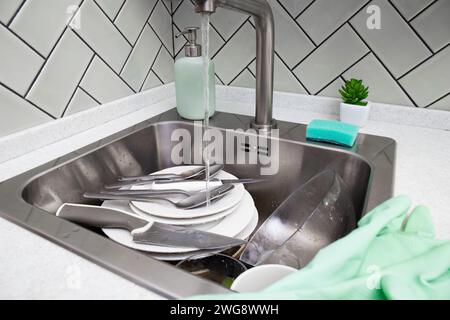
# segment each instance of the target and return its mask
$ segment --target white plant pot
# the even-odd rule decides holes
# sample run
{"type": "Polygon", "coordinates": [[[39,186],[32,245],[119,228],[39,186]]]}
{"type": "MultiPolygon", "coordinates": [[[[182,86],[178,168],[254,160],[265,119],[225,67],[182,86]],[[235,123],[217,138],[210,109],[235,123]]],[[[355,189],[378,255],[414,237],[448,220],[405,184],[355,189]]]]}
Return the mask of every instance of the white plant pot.
{"type": "Polygon", "coordinates": [[[366,125],[369,118],[371,103],[369,102],[366,106],[362,106],[354,105],[343,103],[340,104],[340,120],[343,122],[352,124],[360,127],[364,127],[366,125]]]}

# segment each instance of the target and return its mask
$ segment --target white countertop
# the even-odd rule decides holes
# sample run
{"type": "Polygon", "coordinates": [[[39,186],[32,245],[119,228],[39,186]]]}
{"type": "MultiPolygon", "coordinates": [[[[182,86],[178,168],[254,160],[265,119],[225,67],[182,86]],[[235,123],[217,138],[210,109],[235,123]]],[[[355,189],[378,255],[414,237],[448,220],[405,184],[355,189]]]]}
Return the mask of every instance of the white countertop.
{"type": "MultiPolygon", "coordinates": [[[[40,237],[0,218],[0,299],[159,299],[159,296],[40,237]]],[[[446,207],[450,199],[450,167],[448,163],[450,156],[450,127],[450,112],[405,109],[404,107],[375,105],[372,114],[372,120],[361,132],[390,137],[397,141],[397,156],[395,190],[396,195],[405,194],[411,197],[414,203],[427,205],[431,210],[439,238],[450,239],[450,210],[446,207]]],[[[175,105],[173,86],[169,85],[109,104],[99,108],[14,135],[0,140],[0,150],[8,150],[10,157],[0,155],[0,182],[102,138],[166,111],[175,105]],[[29,144],[30,138],[39,136],[38,149],[33,151],[29,144]],[[21,140],[26,147],[18,148],[21,140]]],[[[333,99],[276,93],[273,114],[279,120],[301,123],[306,123],[315,118],[336,118],[338,103],[333,99]]],[[[253,91],[244,89],[218,88],[218,110],[252,115],[255,111],[252,106],[253,91]]]]}

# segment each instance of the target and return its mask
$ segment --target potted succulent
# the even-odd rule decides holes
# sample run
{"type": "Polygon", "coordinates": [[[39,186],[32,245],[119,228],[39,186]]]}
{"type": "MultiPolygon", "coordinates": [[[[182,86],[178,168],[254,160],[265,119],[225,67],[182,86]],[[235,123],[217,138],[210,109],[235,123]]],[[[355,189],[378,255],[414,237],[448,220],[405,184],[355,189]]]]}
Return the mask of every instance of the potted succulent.
{"type": "Polygon", "coordinates": [[[369,93],[369,88],[364,85],[362,80],[350,79],[345,84],[339,91],[342,98],[342,101],[340,105],[340,117],[341,121],[352,124],[362,127],[366,124],[369,117],[370,109],[370,104],[367,100],[369,93]]]}

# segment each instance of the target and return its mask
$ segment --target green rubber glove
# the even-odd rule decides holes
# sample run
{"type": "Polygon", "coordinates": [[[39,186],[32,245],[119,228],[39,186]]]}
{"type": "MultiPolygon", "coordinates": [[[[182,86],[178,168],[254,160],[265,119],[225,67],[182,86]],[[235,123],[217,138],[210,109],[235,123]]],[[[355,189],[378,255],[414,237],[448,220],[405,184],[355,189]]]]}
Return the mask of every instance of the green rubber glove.
{"type": "Polygon", "coordinates": [[[434,229],[428,209],[422,206],[417,207],[408,215],[411,203],[408,197],[399,196],[382,204],[363,217],[358,223],[358,228],[347,236],[321,250],[307,266],[258,293],[219,295],[195,297],[193,299],[262,299],[266,300],[283,299],[450,299],[450,241],[434,240],[434,229]]]}

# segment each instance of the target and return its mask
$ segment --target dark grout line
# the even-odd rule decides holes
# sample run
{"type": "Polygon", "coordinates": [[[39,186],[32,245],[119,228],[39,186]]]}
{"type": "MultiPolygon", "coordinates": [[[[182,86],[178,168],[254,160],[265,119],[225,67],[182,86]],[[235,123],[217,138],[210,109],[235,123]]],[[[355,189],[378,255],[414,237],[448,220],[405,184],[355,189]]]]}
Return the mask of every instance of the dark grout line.
{"type": "Polygon", "coordinates": [[[56,48],[60,43],[61,40],[69,28],[69,24],[71,23],[73,18],[78,14],[81,9],[81,7],[84,2],[84,0],[82,0],[79,5],[77,10],[74,13],[69,21],[64,28],[48,55],[47,58],[44,58],[44,61],[41,67],[36,74],[26,92],[24,96],[25,97],[29,94],[48,62],[48,61],[52,55],[56,48]]]}
{"type": "Polygon", "coordinates": [[[415,107],[419,107],[418,106],[414,100],[410,95],[404,88],[399,81],[396,81],[396,77],[394,75],[391,71],[378,56],[375,52],[358,32],[350,22],[349,25],[351,28],[360,39],[369,49],[374,56],[383,67],[389,74],[393,80],[405,94],[415,107]]]}
{"type": "Polygon", "coordinates": [[[224,81],[221,79],[217,73],[215,73],[215,75],[217,78],[221,83],[221,85],[225,85],[224,81]]]}
{"type": "Polygon", "coordinates": [[[172,11],[172,16],[176,13],[179,8],[180,8],[184,1],[185,1],[187,0],[184,0],[180,1],[180,2],[176,8],[172,11]]]}
{"type": "Polygon", "coordinates": [[[438,50],[432,55],[426,58],[420,62],[412,68],[402,75],[396,79],[397,81],[402,79],[415,70],[422,66],[423,64],[432,59],[449,47],[450,47],[450,43],[447,44],[438,50]]]}
{"type": "Polygon", "coordinates": [[[88,64],[76,86],[75,89],[72,94],[61,115],[61,119],[65,114],[76,93],[77,89],[80,85],[89,69],[96,55],[94,52],[88,64]]]}
{"type": "Polygon", "coordinates": [[[103,14],[112,24],[115,29],[119,32],[128,44],[132,47],[133,47],[133,45],[123,33],[117,26],[114,21],[110,18],[99,4],[94,0],[93,2],[94,2],[97,7],[103,14]]]}
{"type": "MultiPolygon", "coordinates": [[[[229,38],[231,40],[243,27],[250,19],[250,17],[248,17],[233,33],[229,38]]],[[[230,42],[228,41],[224,43],[211,58],[212,61],[222,49],[230,42]]]]}
{"type": "MultiPolygon", "coordinates": [[[[169,9],[165,3],[165,2],[164,0],[160,0],[162,1],[162,4],[165,8],[169,14],[170,15],[172,15],[171,10],[171,8],[169,9]]],[[[170,8],[171,6],[172,8],[172,1],[170,4],[170,8]]]]}
{"type": "Polygon", "coordinates": [[[441,97],[435,100],[423,108],[428,108],[442,100],[448,97],[450,97],[450,92],[447,93],[441,97]]]}
{"type": "MultiPolygon", "coordinates": [[[[227,84],[229,86],[242,74],[249,68],[249,66],[257,59],[256,58],[252,59],[238,74],[227,84]]],[[[253,73],[252,74],[253,76],[253,73]]]]}
{"type": "Polygon", "coordinates": [[[17,38],[24,44],[40,57],[45,60],[46,60],[46,57],[38,51],[27,42],[13,30],[9,28],[3,23],[0,20],[0,25],[4,27],[5,29],[11,33],[17,38]]]}
{"type": "Polygon", "coordinates": [[[307,59],[316,51],[327,41],[343,28],[347,24],[351,25],[350,20],[352,19],[364,9],[371,0],[367,0],[365,4],[361,6],[361,8],[354,13],[333,32],[329,35],[322,41],[318,44],[317,43],[317,47],[308,54],[299,62],[290,70],[293,70],[297,68],[297,67],[307,59]]]}
{"type": "Polygon", "coordinates": [[[117,19],[124,7],[126,2],[126,0],[123,0],[123,1],[118,11],[113,19],[112,18],[113,23],[115,23],[117,19]]]}
{"type": "Polygon", "coordinates": [[[57,118],[45,110],[38,106],[34,103],[25,98],[20,94],[16,91],[7,85],[0,81],[0,85],[15,95],[21,99],[19,100],[23,100],[27,102],[37,109],[53,119],[56,120],[57,118]]]}
{"type": "MultiPolygon", "coordinates": [[[[163,45],[161,44],[159,49],[158,50],[157,54],[156,54],[154,59],[147,73],[145,78],[140,87],[139,92],[141,92],[145,83],[146,82],[148,77],[153,70],[151,69],[153,68],[160,53],[163,47],[163,45]]],[[[154,71],[153,74],[154,72],[156,76],[156,74],[154,71]]]]}
{"type": "Polygon", "coordinates": [[[122,73],[130,58],[134,50],[142,36],[144,31],[151,16],[156,8],[158,2],[156,2],[150,13],[146,19],[146,21],[143,26],[139,33],[139,34],[127,57],[119,73],[119,74],[123,74],[122,73]]]}
{"type": "Polygon", "coordinates": [[[224,42],[228,42],[227,41],[221,34],[217,28],[210,22],[210,26],[219,36],[224,42]]]}
{"type": "Polygon", "coordinates": [[[77,88],[80,89],[82,91],[97,103],[100,105],[103,104],[99,101],[92,95],[86,90],[80,86],[77,88]]]}
{"type": "Polygon", "coordinates": [[[408,20],[408,23],[410,23],[424,12],[429,8],[435,4],[435,3],[439,1],[440,0],[435,0],[429,4],[422,9],[418,12],[412,17],[408,20]]]}
{"type": "MultiPolygon", "coordinates": [[[[127,82],[123,80],[117,72],[100,56],[102,55],[95,55],[116,75],[132,92],[136,93],[136,92],[127,82]]],[[[95,53],[97,52],[80,36],[75,30],[73,30],[75,35],[87,46],[95,53]]]]}
{"type": "Polygon", "coordinates": [[[314,47],[317,47],[316,43],[304,29],[296,19],[296,18],[292,16],[288,9],[279,1],[281,0],[277,0],[277,2],[282,8],[289,16],[300,29],[311,43],[314,47]]]}
{"type": "MultiPolygon", "coordinates": [[[[13,21],[19,13],[22,8],[26,2],[26,0],[22,0],[22,2],[16,10],[12,17],[10,19],[7,23],[6,26],[9,27],[12,23],[13,21]]],[[[4,1],[6,0],[1,0],[4,1]]]]}
{"type": "Polygon", "coordinates": [[[368,47],[368,52],[365,54],[355,62],[348,67],[343,71],[336,77],[334,78],[323,87],[314,94],[316,96],[319,94],[335,81],[341,77],[342,75],[353,67],[360,62],[369,55],[372,53],[368,47]]]}
{"type": "Polygon", "coordinates": [[[291,71],[288,65],[280,55],[275,51],[275,54],[285,66],[289,71],[294,78],[298,81],[301,86],[306,92],[307,94],[311,95],[311,92],[309,90],[298,77],[293,71],[292,69],[291,71]]]}
{"type": "MultiPolygon", "coordinates": [[[[175,54],[175,47],[174,50],[174,60],[178,55],[183,49],[188,40],[187,39],[185,35],[183,35],[181,36],[185,39],[185,43],[175,54]]],[[[180,33],[181,31],[179,27],[173,22],[173,26],[175,27],[178,32],[176,33],[180,33]]],[[[175,38],[173,39],[174,41],[174,47],[175,45],[175,38]]]]}
{"type": "Polygon", "coordinates": [[[147,22],[147,24],[152,30],[153,31],[160,42],[164,47],[167,51],[172,58],[172,55],[170,51],[166,46],[163,41],[159,36],[152,26],[151,27],[150,23],[147,22]]]}
{"type": "Polygon", "coordinates": [[[388,0],[388,2],[400,16],[401,18],[408,26],[412,31],[422,42],[426,48],[430,51],[431,55],[433,55],[433,51],[432,49],[419,33],[410,25],[407,19],[403,16],[399,10],[392,2],[392,0],[388,0]]]}
{"type": "MultiPolygon", "coordinates": [[[[175,49],[175,36],[174,29],[173,16],[171,12],[171,24],[172,42],[172,52],[174,61],[175,63],[175,56],[176,58],[175,49]]],[[[170,3],[171,11],[172,13],[173,6],[172,2],[170,3]]]]}
{"type": "Polygon", "coordinates": [[[297,15],[294,19],[296,20],[307,10],[315,3],[315,0],[314,0],[309,4],[298,14],[297,15]]]}

